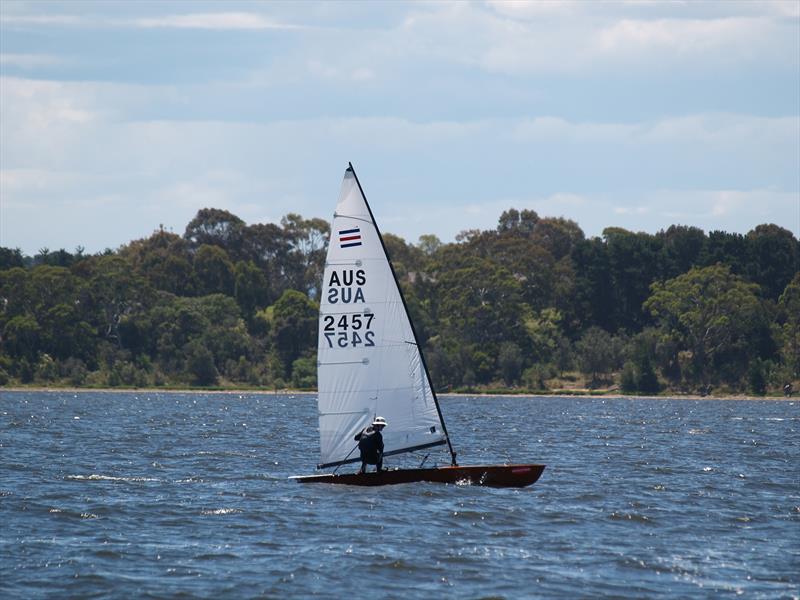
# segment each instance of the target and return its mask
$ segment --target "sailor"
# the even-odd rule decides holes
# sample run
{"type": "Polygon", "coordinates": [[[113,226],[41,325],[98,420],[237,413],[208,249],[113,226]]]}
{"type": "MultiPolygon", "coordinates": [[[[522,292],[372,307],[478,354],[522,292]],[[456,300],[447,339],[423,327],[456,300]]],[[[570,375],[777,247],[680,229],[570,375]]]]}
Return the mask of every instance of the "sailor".
{"type": "Polygon", "coordinates": [[[360,473],[366,473],[368,463],[376,465],[376,472],[382,471],[382,465],[384,446],[382,434],[382,430],[387,424],[386,420],[381,416],[377,416],[371,425],[360,432],[354,437],[358,444],[362,463],[360,473]]]}

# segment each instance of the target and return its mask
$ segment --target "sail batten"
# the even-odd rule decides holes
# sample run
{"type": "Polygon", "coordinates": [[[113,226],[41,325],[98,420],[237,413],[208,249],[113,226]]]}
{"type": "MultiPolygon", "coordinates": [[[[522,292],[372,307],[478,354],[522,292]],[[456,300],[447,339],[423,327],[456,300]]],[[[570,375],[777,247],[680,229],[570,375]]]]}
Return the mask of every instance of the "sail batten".
{"type": "Polygon", "coordinates": [[[380,234],[352,167],[346,171],[332,224],[321,297],[318,346],[318,368],[320,447],[320,468],[357,461],[354,437],[379,414],[390,423],[383,433],[386,456],[449,443],[446,430],[403,298],[390,264],[380,234]]]}

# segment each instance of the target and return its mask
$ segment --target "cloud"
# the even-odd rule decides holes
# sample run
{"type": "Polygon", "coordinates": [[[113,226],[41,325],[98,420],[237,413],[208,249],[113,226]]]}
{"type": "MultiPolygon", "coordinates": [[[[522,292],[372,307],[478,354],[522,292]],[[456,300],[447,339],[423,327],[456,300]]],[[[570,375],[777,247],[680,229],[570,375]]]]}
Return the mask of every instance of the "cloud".
{"type": "Polygon", "coordinates": [[[800,136],[800,116],[765,117],[752,115],[721,113],[705,113],[664,118],[636,123],[613,123],[573,122],[557,117],[524,118],[514,121],[510,127],[510,137],[520,143],[531,142],[548,142],[614,145],[636,145],[640,146],[671,145],[702,146],[708,149],[757,144],[762,147],[778,145],[785,150],[791,150],[800,136]]]}
{"type": "Polygon", "coordinates": [[[605,0],[590,2],[583,0],[549,0],[545,2],[510,0],[489,0],[485,3],[491,10],[501,15],[521,20],[537,20],[550,16],[561,17],[583,18],[591,16],[612,19],[638,18],[643,19],[658,19],[662,18],[691,19],[701,16],[709,19],[734,16],[765,17],[800,17],[800,6],[795,2],[784,0],[763,0],[759,2],[740,1],[736,2],[720,2],[716,0],[701,0],[665,2],[661,0],[605,0]]]}
{"type": "MultiPolygon", "coordinates": [[[[800,116],[766,117],[743,114],[705,113],[627,123],[619,122],[574,121],[555,116],[418,121],[400,117],[322,117],[244,121],[237,114],[223,113],[229,119],[146,118],[126,116],[146,105],[147,109],[170,104],[180,107],[180,99],[194,91],[165,86],[45,81],[4,77],[0,81],[3,169],[43,168],[63,171],[78,168],[91,171],[143,168],[151,172],[180,164],[190,170],[221,163],[231,168],[238,164],[253,165],[274,147],[284,149],[277,157],[286,161],[286,148],[318,155],[336,147],[344,151],[379,153],[391,160],[412,157],[448,165],[472,165],[510,152],[509,169],[516,165],[551,166],[561,170],[577,165],[584,169],[583,185],[618,172],[624,174],[628,184],[642,185],[645,175],[657,186],[676,174],[749,180],[736,183],[751,187],[778,184],[789,190],[798,186],[796,168],[800,135],[800,116]],[[648,164],[646,174],[629,170],[628,163],[643,171],[643,160],[648,164]]],[[[544,181],[570,174],[566,172],[536,173],[544,181]]],[[[225,95],[209,85],[201,89],[207,95],[225,95]]]]}
{"type": "MultiPolygon", "coordinates": [[[[281,52],[282,77],[295,81],[299,71],[312,77],[361,81],[396,79],[398,72],[467,68],[491,75],[527,77],[533,74],[594,75],[601,72],[651,74],[735,71],[755,67],[794,69],[800,67],[800,28],[798,2],[678,3],[650,2],[495,2],[485,3],[425,3],[397,4],[382,11],[392,16],[376,17],[380,10],[364,10],[376,23],[357,28],[332,16],[338,11],[325,4],[303,3],[303,11],[272,3],[248,5],[258,10],[226,11],[197,11],[198,4],[185,3],[186,13],[157,14],[157,4],[143,4],[120,17],[120,11],[105,10],[103,4],[90,4],[96,12],[81,14],[29,14],[37,5],[21,4],[18,11],[1,15],[3,28],[69,28],[253,32],[276,30],[297,32],[298,46],[269,46],[281,52]]],[[[353,8],[344,6],[338,12],[348,13],[353,8]]],[[[268,73],[275,77],[280,65],[268,73]]]]}
{"type": "Polygon", "coordinates": [[[207,13],[191,13],[142,17],[121,18],[96,15],[71,15],[65,14],[57,15],[5,14],[0,17],[0,24],[9,27],[29,27],[34,26],[47,27],[102,28],[136,28],[151,29],[160,28],[233,31],[240,30],[289,30],[306,29],[306,26],[281,22],[261,13],[247,12],[209,12],[207,13]]]}
{"type": "MultiPolygon", "coordinates": [[[[404,152],[433,147],[437,153],[446,145],[462,150],[479,149],[475,144],[521,149],[539,147],[555,152],[591,148],[640,153],[645,148],[670,150],[679,164],[684,151],[699,152],[734,150],[758,164],[760,153],[783,154],[786,160],[798,159],[797,141],[800,137],[800,116],[762,116],[728,113],[702,113],[633,122],[576,121],[557,116],[476,118],[464,120],[419,120],[390,116],[352,117],[323,117],[245,121],[235,114],[226,114],[227,119],[145,118],[127,116],[144,106],[149,109],[173,103],[196,90],[166,86],[50,81],[5,77],[0,79],[0,99],[3,103],[2,140],[5,149],[15,148],[4,156],[4,168],[27,168],[22,157],[37,149],[40,162],[69,155],[82,162],[83,158],[68,149],[100,135],[109,143],[121,142],[128,135],[133,142],[156,143],[163,148],[187,146],[188,155],[197,154],[203,142],[219,148],[213,137],[230,142],[236,155],[236,144],[247,139],[249,152],[251,143],[271,144],[282,139],[342,140],[349,145],[404,152]]],[[[208,95],[218,94],[213,84],[202,89],[208,95]]],[[[115,151],[125,154],[125,147],[115,147],[115,151]]],[[[369,77],[367,73],[353,77],[369,77]]]]}
{"type": "Polygon", "coordinates": [[[13,26],[17,25],[26,26],[79,26],[87,24],[91,20],[75,15],[50,15],[28,14],[2,14],[0,17],[0,25],[13,26]]]}
{"type": "Polygon", "coordinates": [[[370,68],[361,66],[359,67],[349,68],[345,70],[329,63],[318,60],[309,60],[307,63],[307,70],[312,76],[316,78],[334,81],[338,81],[367,82],[373,80],[376,76],[374,71],[370,68]]]}
{"type": "Polygon", "coordinates": [[[128,25],[136,27],[151,28],[203,29],[210,30],[266,30],[277,29],[282,30],[301,29],[301,26],[279,22],[264,15],[256,13],[240,12],[214,12],[212,13],[194,13],[135,19],[114,22],[121,26],[128,25]]]}
{"type": "Polygon", "coordinates": [[[0,66],[11,66],[29,69],[34,68],[41,67],[62,66],[68,64],[69,61],[63,57],[49,54],[35,54],[13,53],[2,53],[0,56],[0,66]]]}
{"type": "Polygon", "coordinates": [[[718,229],[726,229],[723,225],[746,214],[750,215],[752,224],[773,220],[776,215],[786,214],[790,219],[779,224],[800,235],[800,192],[795,191],[789,192],[770,189],[739,190],[731,189],[718,190],[660,190],[649,193],[647,197],[650,207],[657,215],[671,219],[688,220],[695,223],[704,223],[707,230],[718,229]],[[791,222],[792,207],[794,207],[796,222],[791,222]]]}
{"type": "Polygon", "coordinates": [[[650,207],[646,206],[616,206],[612,209],[615,215],[637,215],[639,216],[644,215],[650,212],[650,207]]]}
{"type": "Polygon", "coordinates": [[[600,54],[628,62],[642,64],[657,56],[672,62],[702,56],[706,62],[712,60],[717,63],[734,63],[752,58],[754,54],[762,54],[771,59],[781,60],[780,52],[791,47],[793,28],[784,26],[781,22],[763,17],[717,18],[713,19],[670,19],[648,20],[623,19],[599,30],[592,41],[593,49],[600,54]],[[783,43],[775,44],[778,40],[783,43]]]}
{"type": "Polygon", "coordinates": [[[665,3],[540,2],[536,3],[492,2],[486,8],[475,5],[426,5],[411,11],[403,25],[403,33],[412,40],[411,47],[424,47],[426,53],[494,72],[512,74],[598,71],[612,66],[662,71],[679,66],[692,69],[734,68],[766,61],[785,66],[796,66],[798,62],[798,21],[788,17],[778,4],[736,12],[740,4],[722,3],[724,10],[702,4],[685,7],[664,7],[665,3]]]}

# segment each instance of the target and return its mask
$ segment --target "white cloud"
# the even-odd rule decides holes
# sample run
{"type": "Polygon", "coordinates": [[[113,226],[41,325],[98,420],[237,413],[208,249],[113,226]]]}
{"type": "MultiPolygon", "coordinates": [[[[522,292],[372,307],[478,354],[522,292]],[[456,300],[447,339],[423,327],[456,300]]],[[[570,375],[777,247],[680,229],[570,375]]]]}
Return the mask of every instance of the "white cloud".
{"type": "Polygon", "coordinates": [[[583,10],[585,2],[578,2],[562,0],[534,1],[502,0],[489,0],[485,3],[499,14],[518,19],[536,19],[551,16],[564,16],[573,15],[583,10]]]}
{"type": "Polygon", "coordinates": [[[741,17],[735,18],[701,19],[671,19],[645,20],[623,19],[598,31],[591,43],[597,53],[628,62],[642,64],[656,57],[672,62],[682,59],[703,58],[704,62],[731,63],[750,59],[755,54],[761,54],[773,59],[781,59],[780,52],[791,47],[792,28],[785,28],[780,22],[762,17],[741,17]],[[785,43],[778,45],[774,43],[779,40],[785,43]]]}
{"type": "Polygon", "coordinates": [[[44,26],[78,26],[86,24],[88,22],[85,18],[73,15],[42,15],[20,14],[0,14],[0,25],[44,26]]]}
{"type": "Polygon", "coordinates": [[[674,0],[670,1],[658,0],[597,0],[590,2],[583,0],[487,0],[485,4],[498,14],[522,20],[536,20],[550,16],[558,17],[583,18],[590,16],[612,19],[626,19],[630,18],[651,19],[671,18],[675,19],[712,18],[745,16],[754,17],[800,17],[800,4],[791,0],[732,1],[722,2],[715,0],[674,0]]]}
{"type": "Polygon", "coordinates": [[[69,62],[63,57],[47,54],[2,53],[0,56],[0,66],[12,66],[24,68],[32,68],[56,66],[63,66],[69,62]]]}
{"type": "Polygon", "coordinates": [[[375,73],[371,68],[365,67],[359,67],[349,68],[345,70],[332,64],[318,60],[309,60],[307,63],[307,70],[312,76],[316,78],[334,81],[341,81],[366,82],[375,79],[375,73]]]}
{"type": "Polygon", "coordinates": [[[554,141],[622,143],[632,141],[637,135],[641,135],[644,125],[640,124],[614,123],[583,123],[571,122],[563,118],[550,116],[518,119],[513,125],[511,132],[512,138],[520,142],[536,141],[541,142],[554,141]]]}
{"type": "MultiPolygon", "coordinates": [[[[247,31],[294,30],[303,35],[300,50],[282,48],[282,63],[307,70],[312,76],[340,77],[350,81],[374,80],[381,73],[392,73],[397,65],[412,65],[423,70],[427,65],[466,66],[488,72],[524,77],[536,73],[593,73],[623,69],[649,73],[673,69],[702,70],[732,69],[765,64],[786,68],[800,65],[799,2],[720,2],[702,3],[628,2],[496,2],[483,5],[470,3],[410,3],[395,18],[379,26],[360,28],[357,35],[347,26],[310,25],[291,21],[303,17],[301,12],[280,15],[287,11],[270,3],[252,5],[259,10],[206,12],[193,10],[196,5],[187,3],[186,13],[155,15],[151,4],[122,18],[99,3],[94,14],[28,14],[23,11],[1,15],[3,27],[63,27],[157,29],[242,32],[247,31]]],[[[318,13],[331,9],[326,5],[310,4],[308,13],[318,13]]]]}
{"type": "Polygon", "coordinates": [[[800,116],[770,117],[737,114],[707,113],[663,118],[653,121],[634,123],[595,123],[571,122],[559,117],[543,117],[515,120],[511,126],[511,137],[518,142],[555,142],[588,143],[619,146],[620,144],[644,146],[663,145],[685,145],[690,148],[700,144],[708,148],[753,145],[758,144],[761,148],[779,144],[783,148],[791,148],[800,137],[800,116]]]}
{"type": "Polygon", "coordinates": [[[650,208],[646,206],[616,206],[612,209],[615,215],[644,215],[650,212],[650,208]]]}
{"type": "Polygon", "coordinates": [[[26,27],[36,26],[45,27],[58,26],[62,27],[105,28],[164,28],[210,30],[286,30],[305,29],[305,26],[282,22],[260,13],[248,12],[209,12],[207,13],[191,13],[155,16],[151,17],[136,17],[122,18],[89,14],[81,15],[55,14],[51,15],[7,14],[0,16],[0,24],[9,27],[21,26],[26,27]]]}
{"type": "Polygon", "coordinates": [[[512,74],[595,71],[610,67],[658,70],[680,66],[687,68],[735,68],[764,61],[786,66],[798,65],[798,22],[776,9],[736,10],[736,5],[721,3],[725,9],[705,5],[665,8],[663,3],[539,2],[535,3],[496,2],[489,4],[489,10],[472,4],[427,5],[410,13],[402,28],[411,48],[424,48],[425,53],[457,63],[471,64],[490,71],[512,74]]]}
{"type": "Polygon", "coordinates": [[[789,192],[770,189],[738,190],[728,189],[717,190],[662,190],[651,192],[646,196],[650,207],[657,215],[671,219],[685,219],[709,229],[725,229],[725,224],[746,214],[751,217],[751,222],[755,224],[773,220],[776,215],[786,215],[790,219],[782,222],[776,220],[777,224],[793,231],[796,235],[800,233],[800,192],[795,191],[789,192]],[[792,207],[794,207],[794,214],[798,221],[791,223],[792,207]]]}
{"type": "MultiPolygon", "coordinates": [[[[220,120],[153,119],[133,122],[124,116],[133,109],[173,102],[173,96],[184,96],[192,90],[178,91],[175,87],[83,82],[62,82],[3,77],[0,81],[0,98],[3,103],[2,126],[5,168],[28,168],[22,157],[36,149],[43,151],[37,160],[46,162],[48,157],[70,155],[84,160],[69,149],[98,135],[109,143],[115,143],[114,151],[127,154],[123,140],[153,144],[161,148],[187,146],[187,152],[196,153],[204,143],[233,136],[232,142],[245,138],[253,143],[297,138],[298,134],[313,136],[318,140],[331,136],[351,144],[406,151],[414,148],[447,144],[467,145],[486,139],[520,148],[533,145],[554,148],[576,145],[600,147],[716,149],[733,147],[756,157],[762,150],[779,149],[797,155],[797,141],[800,137],[800,116],[767,117],[742,114],[704,113],[630,123],[610,122],[578,122],[555,116],[531,118],[489,118],[454,121],[441,120],[420,122],[398,117],[322,117],[247,123],[231,114],[231,122],[220,120]],[[43,152],[49,147],[54,151],[48,154],[43,152]]],[[[369,72],[356,77],[370,77],[369,72]]]]}
{"type": "Polygon", "coordinates": [[[211,13],[192,13],[126,20],[117,20],[113,22],[120,26],[130,25],[135,27],[152,28],[203,29],[210,30],[264,30],[277,29],[281,30],[294,29],[300,29],[301,26],[279,22],[262,14],[243,12],[215,12],[211,13]]]}

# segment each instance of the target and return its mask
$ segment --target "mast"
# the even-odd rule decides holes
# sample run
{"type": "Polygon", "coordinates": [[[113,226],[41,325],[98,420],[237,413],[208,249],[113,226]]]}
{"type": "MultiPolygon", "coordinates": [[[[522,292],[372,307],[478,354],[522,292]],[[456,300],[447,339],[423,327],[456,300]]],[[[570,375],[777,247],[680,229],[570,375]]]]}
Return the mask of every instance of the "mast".
{"type": "Polygon", "coordinates": [[[452,465],[457,467],[456,453],[453,448],[433,384],[430,374],[415,327],[409,313],[408,307],[386,247],[380,230],[375,219],[368,201],[353,166],[351,162],[348,162],[348,170],[352,172],[368,211],[382,248],[387,261],[405,311],[409,317],[408,321],[417,347],[419,352],[421,362],[428,380],[435,405],[451,456],[452,465]]]}

